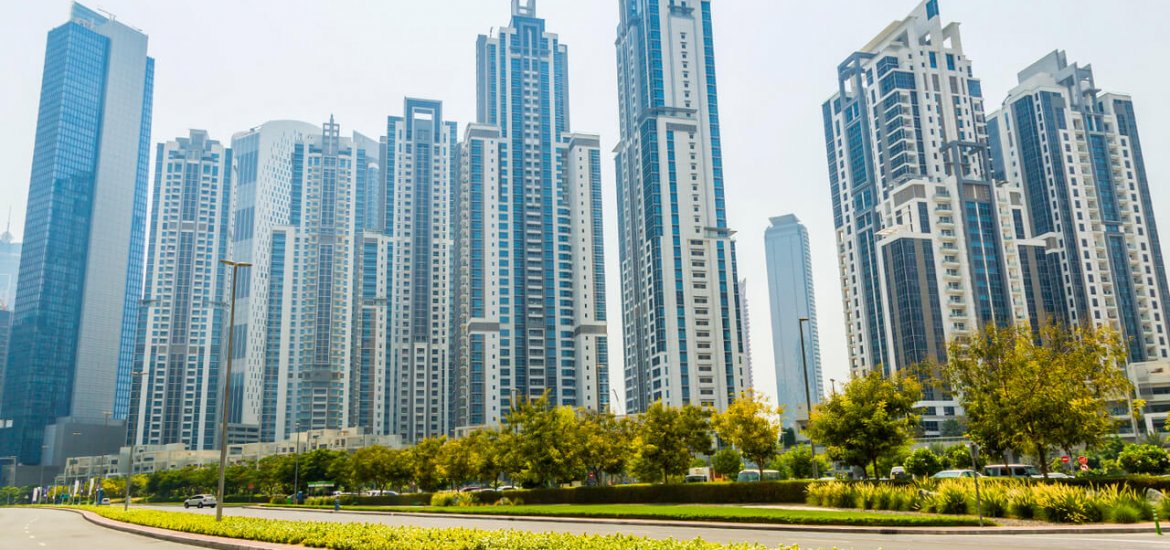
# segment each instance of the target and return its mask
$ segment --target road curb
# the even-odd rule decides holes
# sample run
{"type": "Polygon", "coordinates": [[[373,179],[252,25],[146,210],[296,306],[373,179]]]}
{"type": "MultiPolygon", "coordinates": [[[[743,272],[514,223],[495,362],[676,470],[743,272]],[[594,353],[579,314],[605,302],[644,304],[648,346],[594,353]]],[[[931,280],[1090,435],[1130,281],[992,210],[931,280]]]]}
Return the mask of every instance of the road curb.
{"type": "Polygon", "coordinates": [[[304,546],[289,545],[223,537],[219,537],[151,527],[112,520],[89,511],[65,508],[48,507],[49,509],[77,513],[90,523],[109,529],[165,541],[220,550],[283,550],[304,549],[304,546]]]}
{"type": "MultiPolygon", "coordinates": [[[[785,524],[664,520],[533,516],[525,516],[420,512],[346,510],[341,511],[346,514],[369,515],[409,516],[444,518],[460,517],[508,521],[521,521],[559,523],[585,523],[619,525],[701,528],[798,532],[900,535],[1038,535],[1065,534],[1120,534],[1149,533],[1154,531],[1154,524],[1150,522],[1120,526],[1018,527],[1009,526],[991,527],[957,527],[951,528],[929,527],[884,527],[809,525],[785,524]]],[[[274,506],[245,506],[245,508],[257,509],[301,511],[333,514],[333,510],[329,509],[274,506]]]]}

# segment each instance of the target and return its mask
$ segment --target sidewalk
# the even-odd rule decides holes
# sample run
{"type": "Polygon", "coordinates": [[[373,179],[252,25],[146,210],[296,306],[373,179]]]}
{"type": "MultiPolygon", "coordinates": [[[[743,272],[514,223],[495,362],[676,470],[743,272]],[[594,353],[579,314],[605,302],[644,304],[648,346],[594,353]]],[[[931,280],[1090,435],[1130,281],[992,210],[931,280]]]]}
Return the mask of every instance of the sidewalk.
{"type": "MultiPolygon", "coordinates": [[[[1042,527],[1022,526],[978,527],[888,527],[786,524],[638,519],[588,518],[470,514],[464,515],[427,512],[377,511],[346,510],[343,506],[341,513],[349,515],[390,515],[444,518],[461,517],[469,519],[483,519],[505,521],[652,526],[777,531],[795,531],[817,533],[950,535],[1036,535],[1059,534],[1111,534],[1154,533],[1154,523],[1069,525],[1057,524],[1042,527]]],[[[245,508],[261,510],[271,509],[333,514],[333,509],[304,508],[277,506],[246,506],[245,508]]]]}

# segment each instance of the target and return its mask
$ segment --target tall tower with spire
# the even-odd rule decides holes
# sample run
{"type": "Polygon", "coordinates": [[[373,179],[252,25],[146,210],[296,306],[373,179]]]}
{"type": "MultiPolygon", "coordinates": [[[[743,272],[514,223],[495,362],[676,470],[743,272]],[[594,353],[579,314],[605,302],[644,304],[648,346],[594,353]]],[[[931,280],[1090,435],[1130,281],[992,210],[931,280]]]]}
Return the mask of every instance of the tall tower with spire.
{"type": "Polygon", "coordinates": [[[552,403],[596,409],[608,406],[608,355],[601,219],[600,149],[598,136],[570,132],[568,50],[537,16],[534,0],[513,0],[511,23],[492,36],[481,35],[477,42],[477,123],[468,127],[462,147],[458,281],[461,286],[456,327],[456,426],[465,428],[496,424],[515,400],[547,395],[552,403]]]}

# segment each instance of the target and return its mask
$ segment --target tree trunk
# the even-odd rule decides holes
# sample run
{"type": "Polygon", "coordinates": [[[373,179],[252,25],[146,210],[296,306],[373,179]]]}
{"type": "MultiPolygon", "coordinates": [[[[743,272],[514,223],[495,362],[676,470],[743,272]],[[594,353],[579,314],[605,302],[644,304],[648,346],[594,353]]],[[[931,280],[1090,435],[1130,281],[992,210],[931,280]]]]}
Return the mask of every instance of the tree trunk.
{"type": "Polygon", "coordinates": [[[1043,444],[1036,443],[1036,455],[1038,459],[1040,470],[1042,475],[1045,480],[1049,479],[1048,472],[1048,466],[1046,456],[1046,451],[1043,444]]]}
{"type": "Polygon", "coordinates": [[[873,473],[873,477],[876,478],[880,479],[880,477],[878,473],[878,460],[876,456],[872,458],[873,473]]]}

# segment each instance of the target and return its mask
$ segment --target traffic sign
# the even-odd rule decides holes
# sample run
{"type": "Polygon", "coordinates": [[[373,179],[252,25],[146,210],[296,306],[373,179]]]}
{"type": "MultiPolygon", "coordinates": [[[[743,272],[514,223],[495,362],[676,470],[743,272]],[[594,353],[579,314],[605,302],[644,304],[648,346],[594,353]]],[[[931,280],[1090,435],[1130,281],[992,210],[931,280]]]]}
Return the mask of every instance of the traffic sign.
{"type": "Polygon", "coordinates": [[[1086,466],[1087,466],[1088,461],[1087,457],[1082,455],[1078,457],[1078,461],[1081,465],[1086,466]]]}
{"type": "Polygon", "coordinates": [[[1061,462],[1064,464],[1068,464],[1070,461],[1070,457],[1066,455],[1065,455],[1061,457],[1061,462]]]}
{"type": "Polygon", "coordinates": [[[1081,464],[1080,468],[1082,472],[1083,471],[1089,471],[1089,466],[1086,464],[1081,464]]]}

